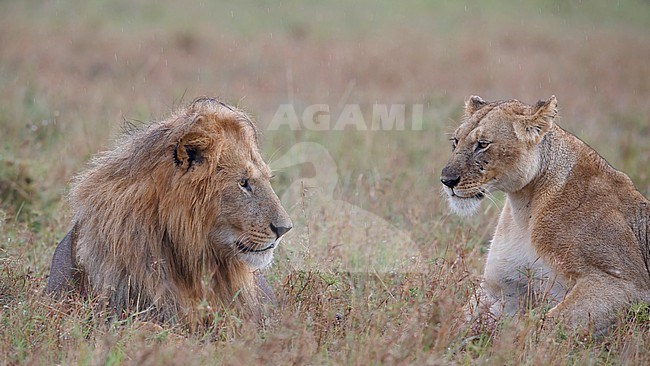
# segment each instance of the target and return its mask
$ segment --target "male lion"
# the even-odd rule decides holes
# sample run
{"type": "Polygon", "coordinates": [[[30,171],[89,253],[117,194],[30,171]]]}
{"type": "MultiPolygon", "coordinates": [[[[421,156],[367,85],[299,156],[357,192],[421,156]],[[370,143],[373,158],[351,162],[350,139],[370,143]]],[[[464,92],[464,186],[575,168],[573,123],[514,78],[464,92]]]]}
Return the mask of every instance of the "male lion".
{"type": "Polygon", "coordinates": [[[548,314],[549,318],[563,321],[572,328],[590,327],[595,334],[604,334],[612,324],[617,313],[624,310],[631,302],[650,301],[650,235],[650,203],[635,187],[625,174],[616,170],[586,144],[554,123],[557,112],[557,99],[553,96],[532,106],[513,100],[488,103],[475,95],[467,101],[464,120],[452,137],[453,154],[440,176],[452,210],[461,215],[470,215],[476,211],[482,199],[491,191],[500,190],[506,193],[506,201],[493,237],[479,294],[479,312],[497,316],[503,312],[512,315],[535,299],[531,294],[542,294],[554,306],[548,314]]]}
{"type": "Polygon", "coordinates": [[[199,98],[164,121],[151,123],[127,133],[114,149],[95,156],[86,170],[75,178],[70,194],[70,203],[73,210],[73,228],[54,251],[47,292],[58,294],[74,289],[107,298],[109,305],[118,312],[145,311],[159,321],[191,320],[199,302],[217,309],[222,306],[253,311],[263,297],[270,296],[267,284],[261,275],[256,279],[255,271],[271,264],[274,249],[293,225],[269,183],[271,172],[259,153],[256,127],[245,113],[211,98],[199,98]]]}

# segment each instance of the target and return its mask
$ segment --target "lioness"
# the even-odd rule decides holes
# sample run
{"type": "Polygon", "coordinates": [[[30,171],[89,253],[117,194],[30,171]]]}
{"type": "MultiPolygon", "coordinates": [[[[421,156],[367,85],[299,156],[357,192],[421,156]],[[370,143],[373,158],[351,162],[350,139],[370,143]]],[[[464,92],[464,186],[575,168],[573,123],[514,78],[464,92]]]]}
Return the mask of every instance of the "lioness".
{"type": "Polygon", "coordinates": [[[107,298],[109,303],[117,312],[142,311],[161,321],[190,320],[199,302],[218,312],[221,306],[254,309],[263,295],[272,296],[263,278],[254,272],[271,264],[274,251],[284,234],[292,228],[291,221],[269,183],[271,171],[260,155],[256,128],[250,117],[242,111],[211,98],[199,98],[167,119],[145,125],[126,134],[114,149],[95,156],[87,169],[75,178],[70,194],[70,203],[73,210],[73,228],[55,250],[47,290],[54,294],[74,289],[107,298]]]}
{"type": "Polygon", "coordinates": [[[529,294],[541,294],[554,306],[547,315],[552,319],[561,320],[573,328],[590,327],[595,334],[603,334],[611,326],[617,314],[633,302],[650,300],[650,235],[650,203],[634,186],[628,176],[612,167],[588,145],[556,125],[557,103],[555,96],[534,105],[528,105],[516,100],[500,101],[489,103],[473,95],[466,103],[464,120],[452,136],[452,156],[442,171],[441,178],[451,209],[459,215],[472,215],[477,209],[481,201],[489,192],[500,190],[506,193],[506,202],[499,219],[489,252],[479,295],[479,310],[495,315],[515,313],[534,299],[529,294]]]}

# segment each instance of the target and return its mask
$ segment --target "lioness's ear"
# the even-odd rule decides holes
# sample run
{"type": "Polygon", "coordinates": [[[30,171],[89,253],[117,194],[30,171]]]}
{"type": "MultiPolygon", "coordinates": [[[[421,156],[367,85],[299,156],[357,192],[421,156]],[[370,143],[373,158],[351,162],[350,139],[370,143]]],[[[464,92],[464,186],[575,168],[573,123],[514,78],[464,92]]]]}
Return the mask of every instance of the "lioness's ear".
{"type": "Polygon", "coordinates": [[[465,106],[465,114],[467,118],[471,117],[473,114],[488,104],[488,103],[481,98],[482,97],[477,96],[473,95],[475,96],[472,96],[466,101],[465,106]]]}
{"type": "Polygon", "coordinates": [[[181,168],[188,170],[192,167],[204,163],[208,155],[214,147],[214,140],[206,131],[201,128],[201,124],[203,123],[204,117],[200,116],[194,122],[193,128],[182,136],[177,142],[174,148],[173,156],[175,164],[181,168]]]}
{"type": "Polygon", "coordinates": [[[515,125],[515,131],[517,135],[521,140],[533,143],[539,143],[544,135],[553,127],[554,120],[557,115],[557,100],[554,95],[545,101],[539,101],[535,106],[536,109],[532,116],[522,121],[518,121],[515,125]]]}

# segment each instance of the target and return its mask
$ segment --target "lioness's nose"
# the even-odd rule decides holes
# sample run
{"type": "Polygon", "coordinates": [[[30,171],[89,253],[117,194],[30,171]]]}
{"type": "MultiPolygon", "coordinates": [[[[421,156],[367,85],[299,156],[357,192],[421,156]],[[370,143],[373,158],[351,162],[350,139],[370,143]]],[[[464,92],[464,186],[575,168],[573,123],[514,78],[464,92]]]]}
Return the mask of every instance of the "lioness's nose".
{"type": "Polygon", "coordinates": [[[460,176],[458,175],[445,175],[443,174],[440,179],[443,184],[450,188],[453,188],[458,185],[458,184],[460,180],[460,176]]]}
{"type": "Polygon", "coordinates": [[[281,226],[277,227],[272,223],[270,223],[270,227],[272,231],[276,234],[277,238],[280,238],[292,228],[291,224],[290,223],[288,227],[285,227],[281,226]]]}

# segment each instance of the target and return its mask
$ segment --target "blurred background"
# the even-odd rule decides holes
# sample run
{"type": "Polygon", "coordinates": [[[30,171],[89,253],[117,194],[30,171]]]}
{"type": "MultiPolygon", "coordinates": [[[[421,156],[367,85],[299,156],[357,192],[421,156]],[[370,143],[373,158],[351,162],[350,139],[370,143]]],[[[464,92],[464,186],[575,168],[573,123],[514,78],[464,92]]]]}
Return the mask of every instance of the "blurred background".
{"type": "MultiPolygon", "coordinates": [[[[320,172],[336,178],[328,195],[336,208],[306,214],[289,190],[297,179],[318,175],[319,163],[308,169],[299,161],[279,173],[273,184],[299,226],[327,233],[326,241],[350,242],[344,228],[350,219],[339,211],[349,205],[391,226],[386,237],[405,234],[426,261],[468,253],[467,267],[477,276],[500,207],[498,194],[493,203],[484,202],[482,215],[464,220],[450,215],[440,194],[439,173],[450,152],[448,137],[460,120],[465,99],[474,93],[489,101],[514,98],[530,103],[556,94],[560,109],[559,124],[587,142],[616,167],[628,173],[643,194],[650,195],[650,2],[641,0],[425,1],[189,1],[179,2],[135,0],[87,1],[60,0],[40,1],[0,1],[0,255],[5,271],[28,273],[41,280],[47,272],[54,247],[70,227],[70,210],[65,200],[69,182],[93,154],[111,147],[125,120],[144,121],[163,119],[176,107],[205,94],[242,107],[254,116],[262,132],[262,154],[271,164],[299,143],[315,143],[324,149],[319,158],[333,163],[320,172]],[[344,131],[268,127],[281,105],[291,105],[300,117],[306,107],[316,104],[328,105],[333,123],[346,104],[358,105],[367,123],[375,104],[423,105],[422,129],[371,131],[349,128],[344,131]]],[[[276,286],[293,268],[292,262],[281,260],[307,241],[298,230],[285,241],[278,264],[269,275],[276,286]]],[[[306,253],[314,263],[323,260],[327,253],[306,253]]]]}

